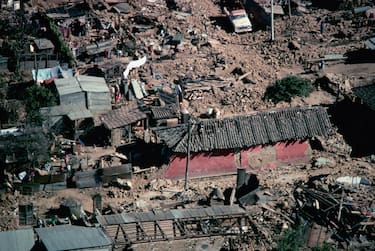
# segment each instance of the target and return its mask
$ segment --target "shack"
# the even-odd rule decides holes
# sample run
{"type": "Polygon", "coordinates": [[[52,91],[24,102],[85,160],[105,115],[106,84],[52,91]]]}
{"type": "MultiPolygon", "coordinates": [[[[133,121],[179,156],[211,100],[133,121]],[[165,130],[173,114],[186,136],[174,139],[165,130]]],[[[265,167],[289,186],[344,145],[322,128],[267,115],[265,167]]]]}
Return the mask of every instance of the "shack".
{"type": "Polygon", "coordinates": [[[40,113],[44,116],[44,126],[60,133],[67,129],[73,133],[74,133],[74,138],[78,138],[78,134],[82,134],[88,125],[93,125],[93,119],[94,115],[104,113],[111,110],[111,97],[108,86],[103,78],[80,75],[80,76],[61,79],[57,79],[54,81],[57,94],[59,98],[59,105],[51,107],[44,107],[40,109],[40,113]]]}
{"type": "Polygon", "coordinates": [[[94,228],[77,226],[67,225],[60,225],[52,227],[44,228],[36,228],[35,230],[39,238],[38,248],[40,248],[36,250],[50,251],[75,250],[97,250],[106,251],[112,250],[112,242],[105,234],[100,228],[94,228]]]}
{"type": "Polygon", "coordinates": [[[310,160],[312,150],[308,139],[317,136],[327,136],[331,128],[331,124],[326,110],[321,107],[301,108],[297,107],[278,110],[267,111],[249,115],[220,119],[210,119],[192,123],[190,138],[188,131],[188,125],[184,124],[175,126],[152,128],[159,140],[165,143],[171,151],[169,166],[165,174],[167,178],[176,179],[184,177],[188,147],[190,144],[189,177],[199,177],[235,173],[237,167],[245,167],[250,170],[272,168],[290,163],[299,162],[303,163],[310,160]]]}
{"type": "Polygon", "coordinates": [[[29,251],[34,249],[32,249],[33,247],[35,242],[34,237],[34,233],[32,228],[28,229],[23,229],[19,230],[11,231],[0,232],[0,251],[7,251],[11,250],[24,251],[29,251]]]}
{"type": "Polygon", "coordinates": [[[132,102],[126,105],[114,110],[112,110],[105,114],[100,117],[95,121],[95,125],[98,126],[104,125],[105,128],[110,131],[110,141],[111,145],[117,147],[122,145],[127,144],[132,142],[134,138],[134,134],[135,130],[140,129],[144,129],[148,127],[148,122],[147,115],[141,111],[136,102],[132,102]]]}
{"type": "Polygon", "coordinates": [[[32,44],[36,53],[51,54],[53,54],[55,47],[51,41],[45,38],[42,38],[38,39],[34,39],[34,40],[32,44]]]}

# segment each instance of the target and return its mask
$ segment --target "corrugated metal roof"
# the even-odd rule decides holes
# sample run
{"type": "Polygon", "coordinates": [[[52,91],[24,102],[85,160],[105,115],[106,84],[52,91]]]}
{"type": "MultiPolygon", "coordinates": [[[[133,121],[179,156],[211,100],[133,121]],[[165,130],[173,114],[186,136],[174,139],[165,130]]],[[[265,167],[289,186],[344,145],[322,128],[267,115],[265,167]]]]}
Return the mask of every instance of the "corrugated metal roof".
{"type": "Polygon", "coordinates": [[[112,244],[111,240],[106,236],[102,230],[98,228],[94,228],[75,226],[63,225],[59,226],[44,228],[37,228],[35,229],[40,239],[48,251],[52,251],[69,250],[89,248],[99,247],[103,247],[108,246],[112,244]]]}
{"type": "Polygon", "coordinates": [[[365,41],[365,44],[369,49],[374,50],[375,50],[375,37],[371,38],[370,38],[365,41]]]}
{"type": "Polygon", "coordinates": [[[91,114],[90,110],[84,109],[79,109],[72,111],[67,114],[68,118],[72,121],[79,119],[89,118],[93,117],[92,112],[91,114]]]}
{"type": "Polygon", "coordinates": [[[46,107],[40,108],[40,113],[45,116],[57,116],[66,115],[71,112],[75,112],[83,110],[87,110],[84,106],[68,105],[58,105],[60,106],[56,106],[46,107]]]}
{"type": "Polygon", "coordinates": [[[76,78],[74,77],[70,78],[55,79],[54,83],[59,94],[61,96],[69,94],[82,92],[82,90],[76,78]]]}
{"type": "Polygon", "coordinates": [[[135,95],[137,99],[142,99],[144,97],[140,84],[136,79],[132,79],[131,82],[132,87],[135,95]]]}
{"type": "Polygon", "coordinates": [[[245,210],[237,205],[232,206],[215,206],[204,208],[182,209],[178,209],[162,211],[158,211],[156,210],[148,212],[134,213],[136,212],[129,213],[125,213],[113,215],[108,215],[98,216],[97,218],[99,222],[102,226],[111,225],[122,224],[126,224],[138,222],[160,221],[167,220],[179,219],[198,218],[217,217],[221,216],[232,215],[241,215],[246,214],[245,210]]]}
{"type": "Polygon", "coordinates": [[[80,75],[76,77],[83,91],[88,92],[100,92],[109,93],[109,89],[106,83],[104,78],[100,77],[87,76],[83,75],[80,75]]]}
{"type": "Polygon", "coordinates": [[[50,117],[67,115],[69,119],[73,121],[73,120],[87,118],[93,117],[92,113],[87,109],[83,106],[75,105],[59,105],[61,106],[56,106],[46,107],[40,108],[40,112],[42,116],[50,117]]]}
{"type": "Polygon", "coordinates": [[[111,99],[110,93],[100,92],[99,93],[95,92],[87,92],[87,105],[89,110],[94,113],[102,113],[112,110],[111,99]]]}
{"type": "Polygon", "coordinates": [[[35,242],[33,229],[23,229],[21,230],[1,232],[0,233],[0,251],[30,251],[34,245],[35,242]]]}

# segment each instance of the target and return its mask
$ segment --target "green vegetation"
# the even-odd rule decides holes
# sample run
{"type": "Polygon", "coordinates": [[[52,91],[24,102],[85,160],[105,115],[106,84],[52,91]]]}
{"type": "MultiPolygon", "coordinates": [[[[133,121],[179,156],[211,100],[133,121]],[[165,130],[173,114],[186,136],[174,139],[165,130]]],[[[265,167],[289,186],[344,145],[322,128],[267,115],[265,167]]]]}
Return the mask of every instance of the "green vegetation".
{"type": "Polygon", "coordinates": [[[281,237],[277,242],[277,247],[273,249],[275,250],[273,251],[300,251],[305,250],[305,251],[309,250],[314,251],[334,251],[336,250],[333,245],[325,242],[320,246],[315,246],[317,247],[310,248],[306,246],[306,231],[308,227],[309,226],[304,226],[300,225],[294,229],[289,229],[286,231],[284,233],[281,237]]]}
{"type": "Polygon", "coordinates": [[[51,19],[44,15],[45,21],[47,22],[49,29],[49,37],[48,37],[56,47],[56,50],[61,53],[61,55],[62,59],[66,61],[71,65],[73,65],[74,61],[74,57],[70,49],[63,39],[61,34],[57,26],[52,19],[51,19]]]}
{"type": "Polygon", "coordinates": [[[304,237],[303,228],[301,227],[296,228],[298,229],[288,229],[278,241],[277,244],[277,248],[274,250],[281,251],[296,251],[300,250],[300,248],[304,246],[304,237]]]}
{"type": "Polygon", "coordinates": [[[317,247],[312,248],[312,251],[334,251],[336,250],[333,245],[334,244],[327,243],[325,242],[321,245],[323,246],[317,247]]]}
{"type": "Polygon", "coordinates": [[[292,98],[297,96],[302,97],[306,97],[313,91],[313,87],[310,80],[295,76],[289,76],[284,78],[277,81],[271,85],[267,87],[265,94],[264,99],[274,101],[272,102],[277,103],[281,101],[285,101],[290,102],[292,98]]]}
{"type": "Polygon", "coordinates": [[[38,110],[42,107],[52,106],[57,104],[57,99],[49,89],[35,85],[32,86],[26,89],[25,102],[25,106],[27,114],[27,120],[28,124],[36,125],[40,125],[42,122],[42,118],[38,110]]]}
{"type": "Polygon", "coordinates": [[[38,13],[34,15],[36,19],[40,20],[40,23],[47,27],[47,31],[45,34],[46,38],[50,40],[54,44],[56,52],[58,52],[61,59],[65,61],[71,65],[71,67],[74,63],[74,57],[69,47],[63,39],[62,35],[58,27],[54,22],[55,21],[51,19],[44,13],[38,13]]]}
{"type": "Polygon", "coordinates": [[[2,44],[0,48],[0,55],[2,55],[8,57],[8,68],[11,72],[15,72],[15,74],[18,74],[18,59],[19,55],[18,54],[23,51],[25,43],[26,45],[28,41],[20,37],[19,38],[11,39],[6,38],[2,44]]]}

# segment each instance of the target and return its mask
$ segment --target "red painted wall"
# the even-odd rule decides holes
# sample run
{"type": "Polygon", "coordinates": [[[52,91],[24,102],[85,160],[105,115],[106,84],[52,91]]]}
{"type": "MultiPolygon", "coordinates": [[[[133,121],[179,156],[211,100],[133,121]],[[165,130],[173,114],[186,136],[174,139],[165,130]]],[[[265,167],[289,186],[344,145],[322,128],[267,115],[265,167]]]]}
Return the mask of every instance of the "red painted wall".
{"type": "MultiPolygon", "coordinates": [[[[235,171],[236,169],[234,152],[230,150],[224,151],[216,151],[213,153],[204,152],[202,153],[192,153],[190,157],[189,166],[189,177],[200,177],[209,176],[228,173],[235,171]]],[[[185,176],[186,162],[186,154],[176,154],[172,155],[169,166],[165,174],[165,178],[176,179],[182,178],[185,176]]]]}
{"type": "MultiPolygon", "coordinates": [[[[310,160],[311,149],[308,141],[299,141],[290,143],[284,142],[280,142],[272,146],[262,146],[260,145],[246,149],[242,149],[237,155],[233,150],[217,151],[209,153],[205,152],[199,153],[192,153],[189,162],[189,177],[201,177],[225,174],[230,174],[236,172],[237,167],[246,167],[250,170],[259,170],[274,168],[279,165],[299,161],[301,162],[310,160]]],[[[186,165],[186,154],[174,154],[171,158],[169,166],[164,176],[170,179],[179,179],[184,177],[186,165]]]]}
{"type": "Polygon", "coordinates": [[[309,158],[309,153],[311,150],[309,143],[306,141],[299,141],[295,142],[289,142],[291,143],[283,142],[279,142],[275,144],[276,153],[276,157],[277,161],[281,162],[285,162],[287,163],[298,160],[309,158]]]}

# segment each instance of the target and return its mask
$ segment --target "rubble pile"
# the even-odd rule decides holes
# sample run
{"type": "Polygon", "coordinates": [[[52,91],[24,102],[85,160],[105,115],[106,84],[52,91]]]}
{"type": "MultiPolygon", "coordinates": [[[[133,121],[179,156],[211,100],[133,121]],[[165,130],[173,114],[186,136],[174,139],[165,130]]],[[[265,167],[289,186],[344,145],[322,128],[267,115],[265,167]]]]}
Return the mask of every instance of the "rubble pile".
{"type": "Polygon", "coordinates": [[[0,194],[0,231],[12,230],[17,229],[18,225],[18,197],[11,194],[0,194]]]}
{"type": "Polygon", "coordinates": [[[373,188],[368,180],[360,177],[339,177],[335,183],[326,182],[322,176],[313,177],[305,184],[298,184],[292,192],[296,202],[297,211],[302,217],[327,228],[331,236],[327,234],[327,238],[331,238],[337,241],[339,248],[348,248],[372,246],[373,248],[375,219],[374,216],[374,205],[373,188]]]}

